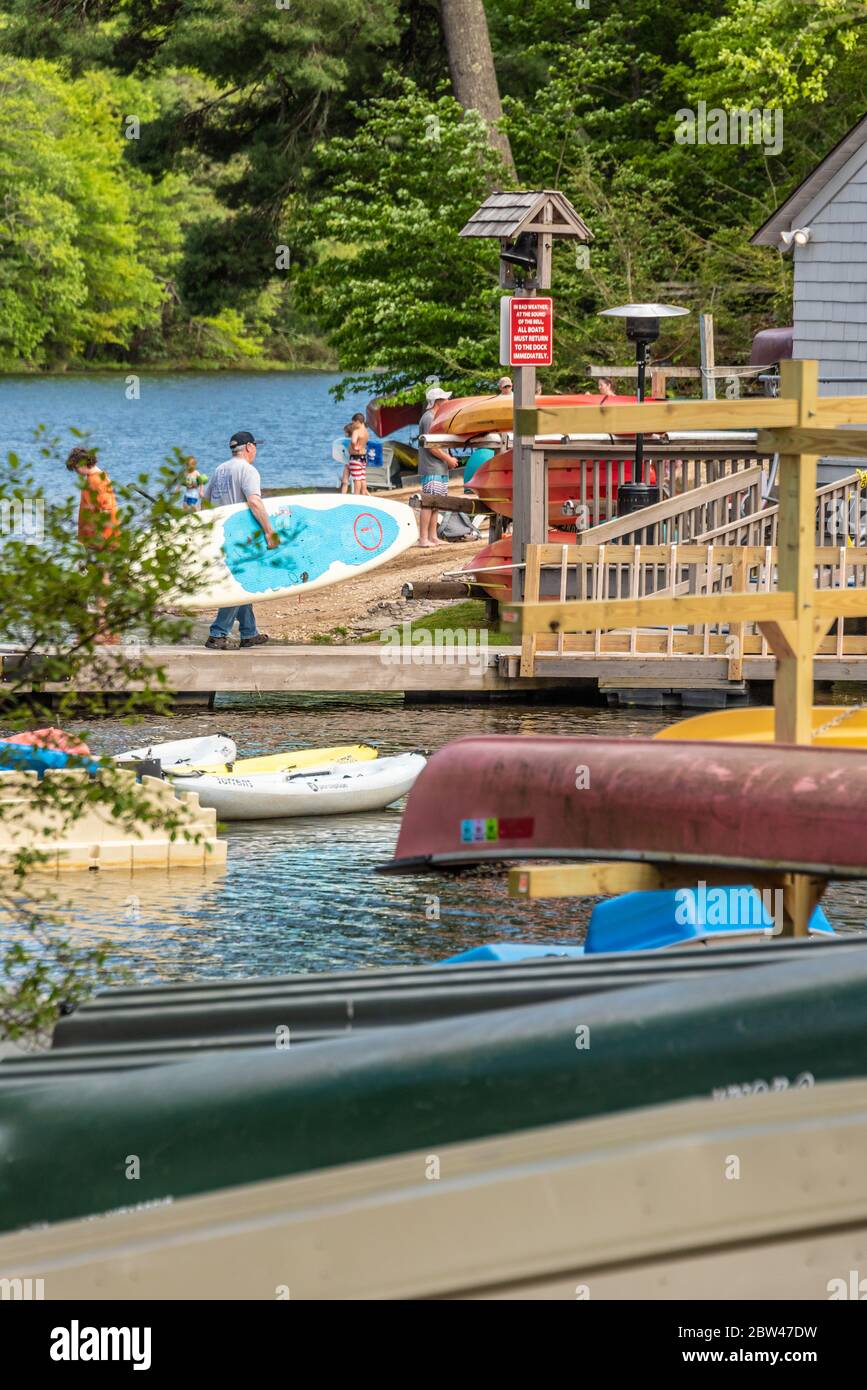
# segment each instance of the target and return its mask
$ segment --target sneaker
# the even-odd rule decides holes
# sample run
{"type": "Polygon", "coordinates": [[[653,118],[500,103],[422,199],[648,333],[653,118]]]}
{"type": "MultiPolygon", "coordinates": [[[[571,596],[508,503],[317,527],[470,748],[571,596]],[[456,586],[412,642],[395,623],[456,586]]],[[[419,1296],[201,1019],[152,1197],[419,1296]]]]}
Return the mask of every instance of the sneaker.
{"type": "Polygon", "coordinates": [[[249,638],[243,638],[240,642],[240,647],[245,648],[266,644],[270,641],[269,636],[260,632],[249,638]]]}
{"type": "Polygon", "coordinates": [[[217,637],[209,636],[205,644],[205,648],[220,650],[225,650],[229,649],[229,643],[227,637],[217,637]]]}

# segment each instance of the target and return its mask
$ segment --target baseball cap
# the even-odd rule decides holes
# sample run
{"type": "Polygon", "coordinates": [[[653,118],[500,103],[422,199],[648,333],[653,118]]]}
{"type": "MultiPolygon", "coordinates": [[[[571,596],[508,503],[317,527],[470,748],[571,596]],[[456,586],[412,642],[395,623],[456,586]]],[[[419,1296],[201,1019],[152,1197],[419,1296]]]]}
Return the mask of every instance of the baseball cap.
{"type": "Polygon", "coordinates": [[[252,433],[242,430],[234,433],[231,438],[228,446],[233,449],[240,448],[248,444],[260,445],[265,441],[255,439],[252,433]]]}
{"type": "Polygon", "coordinates": [[[500,388],[505,385],[512,386],[512,381],[511,377],[504,375],[499,379],[497,383],[497,387],[500,388]]]}
{"type": "Polygon", "coordinates": [[[452,392],[447,392],[438,387],[432,387],[426,393],[426,400],[429,405],[437,401],[451,399],[452,392]]]}

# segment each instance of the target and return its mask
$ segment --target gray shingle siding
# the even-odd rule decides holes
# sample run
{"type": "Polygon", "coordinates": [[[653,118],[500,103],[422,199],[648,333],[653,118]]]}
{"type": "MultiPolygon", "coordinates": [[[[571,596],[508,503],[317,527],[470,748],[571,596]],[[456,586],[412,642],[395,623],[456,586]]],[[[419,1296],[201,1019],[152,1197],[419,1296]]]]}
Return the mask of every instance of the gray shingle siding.
{"type": "MultiPolygon", "coordinates": [[[[821,377],[864,377],[864,382],[856,387],[858,393],[867,392],[867,165],[857,159],[850,179],[837,189],[809,220],[812,236],[806,247],[795,248],[794,293],[794,356],[819,359],[821,377]]],[[[821,383],[821,394],[846,394],[846,384],[821,383]]]]}

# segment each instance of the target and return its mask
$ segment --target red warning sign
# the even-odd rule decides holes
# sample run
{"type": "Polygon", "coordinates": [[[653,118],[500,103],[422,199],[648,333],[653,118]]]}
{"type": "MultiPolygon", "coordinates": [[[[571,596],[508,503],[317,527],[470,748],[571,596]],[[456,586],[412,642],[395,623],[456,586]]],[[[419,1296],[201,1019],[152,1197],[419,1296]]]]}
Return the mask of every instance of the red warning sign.
{"type": "Polygon", "coordinates": [[[508,361],[511,366],[533,365],[550,366],[553,361],[553,300],[548,297],[522,297],[512,296],[509,302],[508,361]]]}

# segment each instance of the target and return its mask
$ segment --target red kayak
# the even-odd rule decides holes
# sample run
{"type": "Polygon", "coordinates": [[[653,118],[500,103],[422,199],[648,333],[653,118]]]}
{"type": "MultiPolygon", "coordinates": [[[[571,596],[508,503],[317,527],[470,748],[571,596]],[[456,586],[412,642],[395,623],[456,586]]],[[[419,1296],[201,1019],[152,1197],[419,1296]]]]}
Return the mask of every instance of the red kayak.
{"type": "MultiPolygon", "coordinates": [[[[622,482],[632,482],[633,459],[605,461],[595,464],[575,454],[556,458],[556,462],[549,461],[547,473],[548,485],[548,519],[551,526],[575,528],[575,517],[563,515],[563,504],[570,500],[590,506],[595,495],[594,476],[599,478],[598,496],[608,500],[610,487],[611,513],[613,514],[622,470],[622,482]]],[[[513,454],[510,450],[494,455],[476,471],[467,487],[495,512],[509,517],[513,516],[513,454]]],[[[609,508],[602,506],[602,520],[608,519],[609,508]]],[[[652,466],[649,471],[651,484],[657,480],[652,466]]]]}
{"type": "Polygon", "coordinates": [[[522,736],[463,737],[434,753],[409,794],[394,858],[386,869],[420,873],[432,866],[458,866],[507,859],[617,859],[814,873],[828,878],[863,877],[867,862],[867,756],[863,751],[777,745],[666,742],[640,738],[522,736]]]}
{"type": "MultiPolygon", "coordinates": [[[[475,581],[493,598],[501,602],[509,602],[512,598],[512,536],[507,536],[482,549],[463,566],[463,570],[475,572],[475,581]]],[[[556,571],[544,571],[541,596],[545,598],[559,598],[559,576],[556,571]],[[545,575],[550,575],[551,592],[546,591],[545,575]]],[[[559,530],[551,530],[548,535],[549,543],[560,545],[575,543],[575,533],[559,530]]]]}
{"type": "Polygon", "coordinates": [[[87,745],[74,737],[57,728],[51,727],[43,729],[11,735],[1,741],[4,743],[17,744],[59,751],[72,755],[91,757],[91,752],[87,745]]]}

